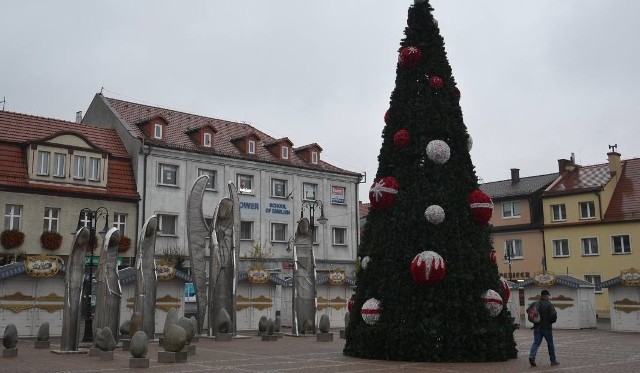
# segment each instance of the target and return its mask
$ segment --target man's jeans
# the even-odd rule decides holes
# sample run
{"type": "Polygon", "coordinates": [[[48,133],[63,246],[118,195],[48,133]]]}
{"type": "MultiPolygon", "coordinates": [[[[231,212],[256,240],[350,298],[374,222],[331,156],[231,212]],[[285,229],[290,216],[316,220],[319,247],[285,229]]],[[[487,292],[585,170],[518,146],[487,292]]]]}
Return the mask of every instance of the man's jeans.
{"type": "Polygon", "coordinates": [[[550,360],[552,362],[556,362],[555,350],[554,346],[552,330],[550,329],[543,329],[536,327],[534,330],[534,342],[531,348],[530,354],[529,356],[535,359],[537,351],[540,346],[542,342],[543,336],[547,343],[550,360]]]}

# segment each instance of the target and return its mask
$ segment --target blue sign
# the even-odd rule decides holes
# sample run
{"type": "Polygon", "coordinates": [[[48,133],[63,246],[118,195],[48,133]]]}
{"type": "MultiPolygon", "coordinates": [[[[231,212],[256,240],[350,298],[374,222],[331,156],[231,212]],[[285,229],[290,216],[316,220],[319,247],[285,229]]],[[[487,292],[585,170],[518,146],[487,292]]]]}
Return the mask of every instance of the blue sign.
{"type": "Polygon", "coordinates": [[[259,203],[247,202],[240,202],[240,208],[242,209],[259,210],[259,203]]]}
{"type": "Polygon", "coordinates": [[[278,214],[285,215],[290,215],[290,211],[287,206],[288,205],[277,203],[269,203],[269,207],[265,209],[265,212],[268,213],[278,214]]]}

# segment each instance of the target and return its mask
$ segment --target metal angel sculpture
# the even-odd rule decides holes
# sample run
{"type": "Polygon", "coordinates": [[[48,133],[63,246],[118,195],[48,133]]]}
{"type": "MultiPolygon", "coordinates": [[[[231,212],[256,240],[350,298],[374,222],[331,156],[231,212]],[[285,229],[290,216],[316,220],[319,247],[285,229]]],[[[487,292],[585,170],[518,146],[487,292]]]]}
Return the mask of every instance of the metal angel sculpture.
{"type": "Polygon", "coordinates": [[[96,329],[100,328],[109,327],[113,332],[115,338],[119,327],[120,302],[122,294],[117,271],[117,258],[118,250],[121,234],[117,228],[112,227],[106,234],[104,239],[100,257],[96,279],[96,299],[95,320],[93,324],[93,334],[96,335],[96,329]]]}
{"type": "Polygon", "coordinates": [[[311,332],[315,334],[317,301],[316,294],[316,263],[311,241],[311,232],[308,218],[303,218],[298,222],[293,249],[294,265],[292,297],[293,295],[293,311],[292,334],[297,335],[302,332],[311,332]]]}
{"type": "Polygon", "coordinates": [[[156,268],[154,258],[156,237],[158,225],[157,215],[152,215],[144,224],[138,247],[138,255],[136,259],[136,281],[133,314],[131,318],[130,325],[129,335],[132,335],[141,330],[145,332],[149,338],[153,339],[155,336],[155,309],[157,289],[157,279],[156,268]]]}
{"type": "Polygon", "coordinates": [[[65,291],[63,311],[63,318],[60,351],[77,351],[79,346],[79,342],[81,302],[83,285],[83,281],[85,270],[84,260],[85,254],[89,245],[89,229],[82,227],[76,233],[73,241],[71,253],[68,260],[65,278],[65,291]]]}

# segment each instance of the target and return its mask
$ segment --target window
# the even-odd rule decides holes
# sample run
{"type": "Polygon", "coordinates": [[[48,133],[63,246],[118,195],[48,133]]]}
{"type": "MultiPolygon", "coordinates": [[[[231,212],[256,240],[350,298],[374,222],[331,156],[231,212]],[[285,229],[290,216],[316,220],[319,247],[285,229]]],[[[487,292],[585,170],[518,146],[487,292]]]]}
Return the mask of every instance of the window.
{"type": "Polygon", "coordinates": [[[595,287],[595,292],[597,293],[601,293],[602,291],[600,284],[602,282],[601,275],[593,274],[587,274],[589,275],[584,275],[584,280],[591,283],[596,286],[595,287]]]}
{"type": "Polygon", "coordinates": [[[15,229],[20,230],[21,222],[22,205],[13,205],[7,204],[5,209],[4,226],[5,230],[15,229]]]}
{"type": "Polygon", "coordinates": [[[520,203],[516,201],[516,202],[511,201],[513,202],[506,202],[502,203],[502,217],[505,218],[513,218],[520,217],[521,215],[520,203]]]}
{"type": "Polygon", "coordinates": [[[287,224],[281,223],[272,223],[271,226],[271,241],[274,242],[287,242],[287,224]]]}
{"type": "Polygon", "coordinates": [[[553,245],[553,253],[554,257],[568,257],[569,255],[569,250],[568,239],[558,239],[552,241],[553,245]]]}
{"type": "Polygon", "coordinates": [[[580,219],[591,219],[595,218],[595,205],[593,201],[589,201],[591,202],[581,202],[579,203],[580,211],[580,219]]]}
{"type": "Polygon", "coordinates": [[[242,193],[246,193],[250,194],[253,193],[253,176],[251,175],[246,175],[238,174],[237,177],[237,181],[239,188],[239,192],[242,193]]]}
{"type": "Polygon", "coordinates": [[[252,240],[253,238],[253,222],[249,221],[241,221],[240,234],[240,239],[243,240],[252,240]]]}
{"type": "Polygon", "coordinates": [[[631,253],[630,239],[630,235],[617,235],[612,237],[613,254],[626,254],[631,253]]]}
{"type": "Polygon", "coordinates": [[[163,164],[159,164],[158,180],[158,184],[163,185],[170,185],[177,186],[177,176],[178,166],[174,165],[163,164]]]}
{"type": "Polygon", "coordinates": [[[317,164],[318,162],[318,152],[313,151],[312,153],[311,151],[311,160],[312,164],[317,164]]]}
{"type": "Polygon", "coordinates": [[[75,155],[74,158],[74,162],[73,177],[76,179],[84,179],[85,177],[85,156],[81,156],[75,155]]]}
{"type": "Polygon", "coordinates": [[[204,133],[203,144],[206,147],[211,147],[211,134],[209,133],[204,133]]]}
{"type": "Polygon", "coordinates": [[[121,235],[126,235],[126,219],[127,215],[122,213],[114,213],[113,223],[113,227],[117,228],[120,231],[121,235]]]}
{"type": "Polygon", "coordinates": [[[516,239],[512,240],[506,240],[505,243],[505,258],[511,257],[511,259],[522,259],[523,257],[522,240],[516,239]],[[511,255],[506,255],[509,254],[511,255]]]}
{"type": "Polygon", "coordinates": [[[43,231],[51,231],[58,232],[58,224],[60,212],[60,209],[56,208],[50,208],[46,207],[44,214],[44,222],[43,231]]]}
{"type": "Polygon", "coordinates": [[[566,209],[564,204],[559,204],[557,205],[551,205],[552,213],[552,221],[566,221],[566,209]]]}
{"type": "Polygon", "coordinates": [[[38,151],[37,168],[37,174],[40,175],[44,176],[49,175],[49,157],[50,153],[45,151],[38,151]]]}
{"type": "Polygon", "coordinates": [[[85,228],[91,229],[91,225],[92,221],[90,213],[87,211],[82,211],[80,217],[80,222],[82,226],[83,227],[87,227],[85,228]]]}
{"type": "Polygon", "coordinates": [[[100,181],[100,165],[101,159],[92,157],[90,157],[89,160],[89,180],[96,181],[100,181]]]}
{"type": "Polygon", "coordinates": [[[583,255],[587,256],[590,255],[597,255],[599,254],[598,247],[598,239],[595,237],[591,237],[589,238],[582,238],[581,241],[583,255]]]}
{"type": "Polygon", "coordinates": [[[346,188],[342,187],[335,186],[331,186],[331,203],[334,204],[345,204],[345,196],[346,188]]]}
{"type": "Polygon", "coordinates": [[[54,153],[53,175],[55,177],[65,177],[66,155],[67,154],[58,153],[54,153]]]}
{"type": "Polygon", "coordinates": [[[332,240],[333,245],[346,245],[346,236],[347,232],[346,228],[342,228],[334,227],[333,229],[332,227],[332,232],[333,242],[332,240]]]}
{"type": "Polygon", "coordinates": [[[176,215],[158,214],[158,216],[160,235],[167,236],[176,236],[176,227],[177,217],[176,215]]]}
{"type": "Polygon", "coordinates": [[[272,197],[276,197],[285,198],[287,194],[287,182],[286,180],[278,179],[272,179],[272,197]]]}
{"type": "Polygon", "coordinates": [[[248,140],[248,144],[247,151],[249,154],[255,154],[255,141],[253,140],[248,140]]]}
{"type": "Polygon", "coordinates": [[[203,169],[198,169],[198,176],[200,176],[205,175],[209,177],[208,182],[206,186],[206,189],[211,190],[215,190],[216,188],[216,181],[217,171],[213,170],[203,169]]]}
{"type": "Polygon", "coordinates": [[[161,124],[157,123],[156,123],[154,127],[154,138],[157,139],[162,139],[163,135],[163,129],[161,124]]]}
{"type": "Polygon", "coordinates": [[[316,200],[317,190],[317,184],[305,183],[303,183],[303,199],[306,200],[316,200]]]}
{"type": "Polygon", "coordinates": [[[288,159],[289,157],[289,148],[287,146],[283,146],[281,149],[281,155],[282,159],[288,159]]]}

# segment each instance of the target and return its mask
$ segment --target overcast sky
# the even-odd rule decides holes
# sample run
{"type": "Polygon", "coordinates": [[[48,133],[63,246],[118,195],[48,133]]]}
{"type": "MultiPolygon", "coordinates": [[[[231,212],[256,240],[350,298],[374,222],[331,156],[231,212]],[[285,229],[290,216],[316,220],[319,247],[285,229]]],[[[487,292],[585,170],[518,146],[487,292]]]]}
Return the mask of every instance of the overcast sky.
{"type": "MultiPolygon", "coordinates": [[[[7,98],[4,110],[73,121],[77,110],[85,112],[95,93],[102,91],[106,96],[250,124],[277,138],[287,136],[297,146],[316,142],[323,147],[323,160],[351,171],[366,172],[368,181],[360,187],[360,200],[368,202],[367,192],[376,172],[384,116],[394,84],[397,54],[411,0],[299,0],[123,1],[36,1],[10,0],[0,4],[0,99],[7,98]]],[[[538,0],[431,0],[458,87],[466,126],[475,143],[471,155],[478,176],[486,182],[509,179],[511,168],[519,168],[521,177],[557,172],[557,160],[575,154],[577,164],[605,163],[609,145],[617,144],[623,159],[640,157],[640,107],[638,91],[640,80],[640,0],[538,0]]]]}

